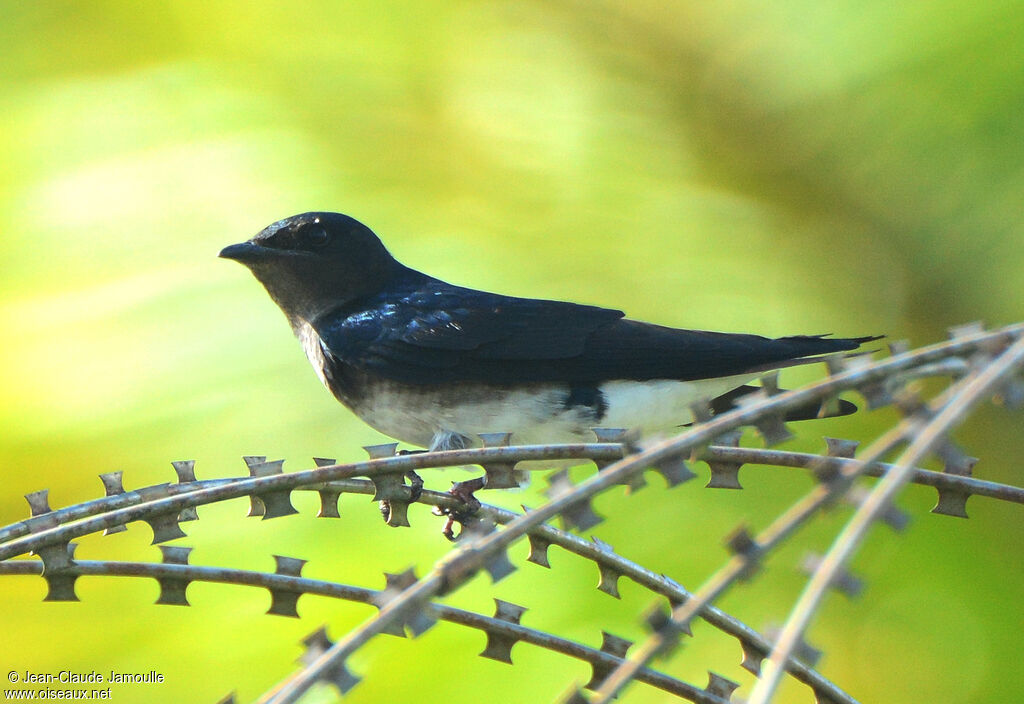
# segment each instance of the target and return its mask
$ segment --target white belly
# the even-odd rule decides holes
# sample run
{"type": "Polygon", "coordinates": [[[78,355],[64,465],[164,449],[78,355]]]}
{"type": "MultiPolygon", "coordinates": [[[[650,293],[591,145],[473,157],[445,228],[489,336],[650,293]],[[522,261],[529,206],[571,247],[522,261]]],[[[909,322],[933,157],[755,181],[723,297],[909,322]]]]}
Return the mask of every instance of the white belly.
{"type": "Polygon", "coordinates": [[[673,429],[679,426],[693,421],[691,406],[700,401],[709,401],[756,378],[756,373],[696,381],[654,380],[641,382],[633,381],[613,381],[602,384],[601,389],[607,400],[608,410],[602,421],[602,427],[632,429],[647,433],[673,429]]]}
{"type": "Polygon", "coordinates": [[[691,405],[700,400],[709,400],[743,384],[757,375],[744,375],[717,379],[687,382],[666,380],[606,382],[600,386],[607,407],[602,418],[597,419],[589,407],[565,405],[568,387],[545,385],[517,391],[481,386],[466,387],[455,393],[440,393],[428,387],[416,389],[394,384],[381,384],[353,410],[367,423],[387,435],[418,446],[429,447],[439,435],[457,434],[469,439],[471,444],[479,445],[478,434],[511,431],[513,444],[534,444],[591,441],[595,438],[589,430],[594,427],[637,429],[644,433],[670,430],[692,421],[691,405]]]}

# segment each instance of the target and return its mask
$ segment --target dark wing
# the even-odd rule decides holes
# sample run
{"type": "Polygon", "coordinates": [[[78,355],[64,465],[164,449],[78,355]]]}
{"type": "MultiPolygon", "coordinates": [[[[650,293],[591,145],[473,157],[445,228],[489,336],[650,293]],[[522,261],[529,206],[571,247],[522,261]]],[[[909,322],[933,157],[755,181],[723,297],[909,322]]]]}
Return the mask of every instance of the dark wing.
{"type": "Polygon", "coordinates": [[[460,381],[503,383],[558,380],[551,364],[582,358],[592,333],[624,316],[624,312],[564,302],[516,298],[456,287],[432,279],[406,293],[381,299],[357,313],[325,316],[313,324],[325,345],[325,351],[337,362],[382,375],[387,378],[413,384],[430,384],[460,381]]]}
{"type": "Polygon", "coordinates": [[[406,304],[409,316],[403,327],[394,331],[394,341],[420,349],[454,352],[462,360],[467,359],[504,361],[517,360],[548,360],[572,358],[581,355],[591,334],[596,330],[623,317],[622,311],[555,301],[507,297],[466,289],[457,289],[453,291],[431,291],[409,298],[406,304]]]}
{"type": "Polygon", "coordinates": [[[425,385],[460,381],[499,384],[556,382],[593,383],[617,379],[634,380],[665,379],[693,380],[772,368],[806,356],[853,349],[868,338],[836,339],[803,336],[771,339],[758,336],[673,329],[624,319],[621,311],[554,301],[515,298],[455,287],[435,280],[428,280],[403,293],[380,298],[356,313],[327,315],[314,324],[332,361],[408,384],[425,385]]]}

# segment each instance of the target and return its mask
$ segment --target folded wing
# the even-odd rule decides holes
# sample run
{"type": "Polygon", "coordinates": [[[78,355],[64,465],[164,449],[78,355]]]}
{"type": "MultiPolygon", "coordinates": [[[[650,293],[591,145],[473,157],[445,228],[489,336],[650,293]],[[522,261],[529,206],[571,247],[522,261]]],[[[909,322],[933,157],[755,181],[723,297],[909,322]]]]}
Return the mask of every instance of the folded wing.
{"type": "Polygon", "coordinates": [[[365,303],[355,312],[338,311],[313,323],[328,355],[337,363],[349,365],[404,383],[427,385],[456,382],[515,384],[556,382],[599,383],[603,381],[665,379],[694,380],[773,368],[804,357],[854,349],[871,338],[832,339],[821,336],[798,336],[773,339],[752,335],[675,329],[624,319],[621,311],[564,302],[509,297],[461,288],[425,277],[404,291],[365,303]]]}

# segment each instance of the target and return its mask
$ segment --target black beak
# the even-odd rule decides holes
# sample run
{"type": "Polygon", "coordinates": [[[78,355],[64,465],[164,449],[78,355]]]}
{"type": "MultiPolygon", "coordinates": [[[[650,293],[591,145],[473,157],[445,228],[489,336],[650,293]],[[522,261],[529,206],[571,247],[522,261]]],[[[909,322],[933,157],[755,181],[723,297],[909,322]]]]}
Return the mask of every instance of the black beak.
{"type": "Polygon", "coordinates": [[[250,242],[244,242],[236,244],[230,245],[221,250],[218,256],[221,258],[230,259],[244,263],[252,261],[258,258],[265,253],[265,248],[250,242]]]}

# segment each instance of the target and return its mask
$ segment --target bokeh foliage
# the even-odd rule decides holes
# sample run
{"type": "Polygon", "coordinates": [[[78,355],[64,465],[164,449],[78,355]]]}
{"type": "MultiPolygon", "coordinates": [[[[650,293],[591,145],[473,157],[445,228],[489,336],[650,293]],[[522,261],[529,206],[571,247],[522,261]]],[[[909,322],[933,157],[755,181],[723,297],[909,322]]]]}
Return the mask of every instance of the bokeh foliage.
{"type": "MultiPolygon", "coordinates": [[[[764,333],[887,334],[923,345],[949,326],[980,318],[993,325],[1021,319],[1024,301],[1021,195],[1024,191],[1024,5],[1020,2],[513,2],[74,2],[2,0],[0,94],[0,325],[2,523],[25,516],[22,494],[48,485],[56,507],[99,494],[97,473],[123,468],[129,488],[172,479],[169,460],[196,457],[201,478],[241,473],[240,454],[267,454],[304,467],[312,454],[356,459],[359,445],[382,441],[320,389],[279,314],[246,271],[214,255],[280,217],[312,209],[344,210],[371,225],[401,260],[454,282],[512,294],[562,298],[622,308],[634,317],[671,325],[764,333]]],[[[859,603],[830,601],[811,637],[828,652],[823,671],[864,701],[1001,702],[1024,692],[1024,672],[1012,664],[1019,645],[1023,528],[1019,507],[974,499],[969,523],[927,515],[931,493],[911,490],[905,502],[917,518],[910,535],[897,541],[879,530],[856,565],[871,581],[859,603]]],[[[80,579],[81,604],[40,604],[42,580],[9,577],[0,584],[5,613],[0,662],[15,669],[164,671],[167,684],[118,691],[118,701],[212,701],[234,687],[248,700],[288,672],[298,639],[325,621],[335,635],[369,615],[367,609],[304,598],[302,623],[261,616],[266,595],[194,585],[191,610],[152,606],[153,583],[80,579]]],[[[206,511],[183,544],[196,545],[193,562],[270,569],[272,552],[311,559],[307,572],[367,585],[383,584],[380,571],[427,565],[446,550],[427,516],[414,514],[414,530],[387,530],[370,506],[348,499],[339,522],[294,518],[259,524],[241,520],[239,504],[206,511]]],[[[740,494],[685,488],[598,503],[611,518],[600,534],[630,557],[694,586],[724,557],[717,540],[742,517],[764,522],[809,482],[798,475],[753,471],[740,494]]],[[[490,701],[544,701],[586,669],[519,646],[516,668],[472,659],[481,637],[438,627],[420,643],[376,642],[355,664],[370,674],[351,701],[419,701],[451,696],[490,701]]],[[[624,585],[621,605],[594,591],[589,567],[555,557],[553,574],[527,567],[499,586],[498,596],[532,607],[526,620],[597,644],[600,626],[636,638],[641,595],[624,585]],[[588,596],[564,599],[570,585],[588,596]]],[[[1021,417],[986,409],[961,435],[986,478],[1021,483],[1021,417]]],[[[781,555],[767,577],[724,603],[759,627],[784,614],[798,584],[795,552],[781,555]]],[[[81,557],[157,559],[142,528],[81,546],[81,557]]],[[[805,426],[794,447],[817,447],[822,433],[866,436],[890,420],[882,414],[805,426]]],[[[713,639],[664,666],[694,679],[735,655],[713,639]]],[[[458,601],[486,611],[492,590],[482,584],[458,601]]],[[[841,514],[811,532],[808,542],[824,545],[841,514]]],[[[660,701],[638,686],[625,701],[660,701]]],[[[531,490],[504,503],[536,502],[531,490]]]]}

